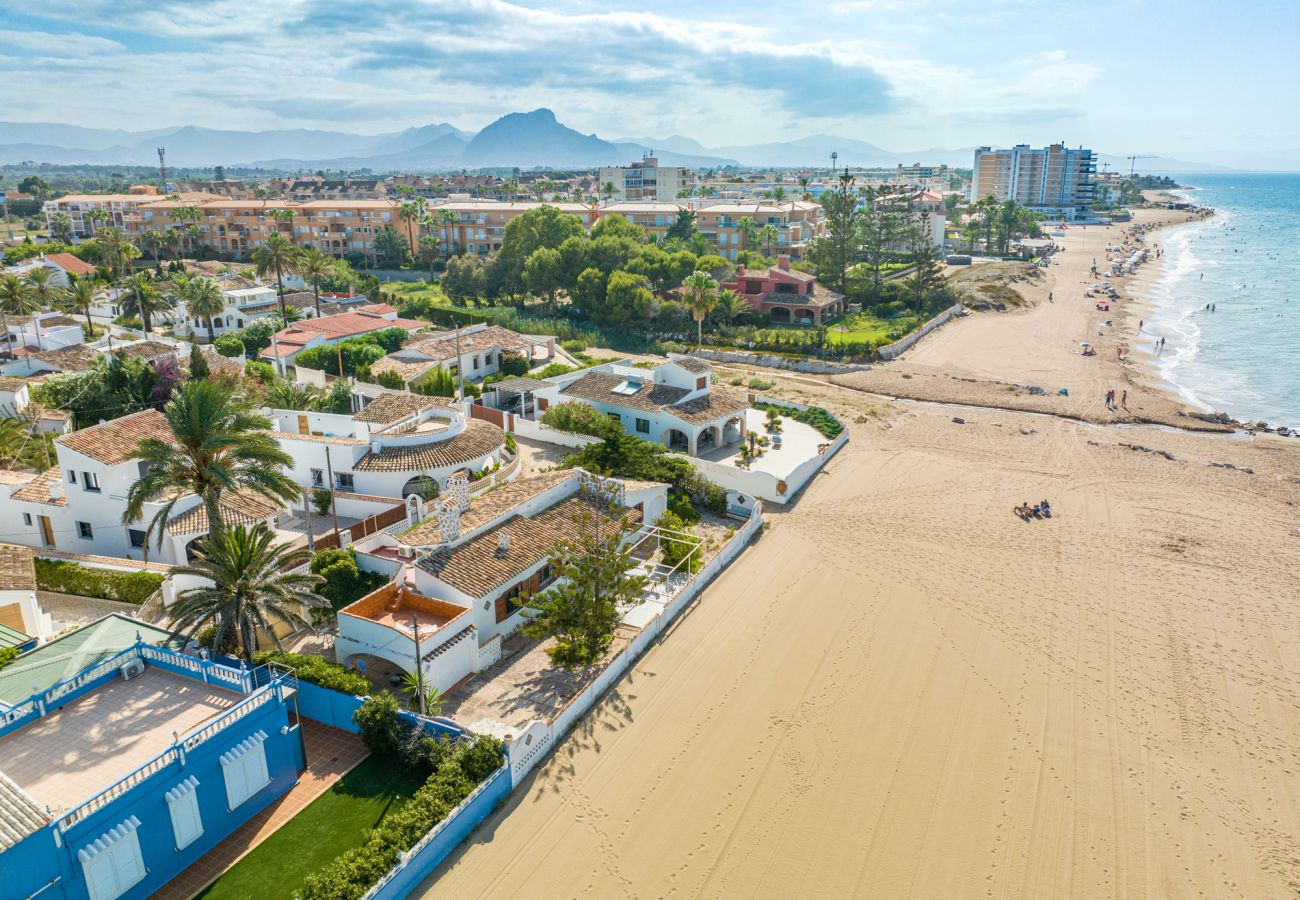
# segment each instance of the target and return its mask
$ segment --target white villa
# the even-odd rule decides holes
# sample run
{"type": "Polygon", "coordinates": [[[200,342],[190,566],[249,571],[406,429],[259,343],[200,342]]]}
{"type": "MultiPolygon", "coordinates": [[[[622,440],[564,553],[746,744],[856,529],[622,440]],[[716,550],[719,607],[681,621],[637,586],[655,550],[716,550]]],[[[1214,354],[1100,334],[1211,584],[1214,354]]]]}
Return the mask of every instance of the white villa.
{"type": "Polygon", "coordinates": [[[413,341],[373,365],[370,370],[375,377],[389,372],[398,375],[406,387],[423,381],[439,369],[448,370],[453,376],[463,372],[465,380],[476,381],[498,373],[507,356],[523,357],[531,367],[547,362],[555,356],[555,338],[550,336],[526,336],[499,326],[479,324],[461,330],[458,337],[454,331],[442,332],[413,341]]]}
{"type": "Polygon", "coordinates": [[[426,686],[446,691],[501,657],[501,641],[523,624],[525,599],[555,583],[550,563],[557,544],[584,526],[607,536],[614,533],[620,521],[626,521],[639,537],[654,530],[652,524],[667,508],[666,484],[601,478],[575,468],[521,479],[471,500],[468,480],[456,475],[437,504],[437,514],[399,535],[380,533],[354,545],[361,567],[395,576],[395,581],[339,612],[335,653],[339,663],[364,666],[369,674],[413,672],[418,661],[426,686]]]}
{"type": "Polygon", "coordinates": [[[626,433],[695,456],[732,444],[739,444],[745,433],[745,412],[750,407],[746,394],[714,386],[711,366],[692,357],[673,354],[668,361],[646,369],[626,362],[612,362],[548,379],[545,386],[532,391],[538,414],[565,402],[583,402],[619,421],[626,433]]]}
{"type": "Polygon", "coordinates": [[[422,480],[433,479],[442,489],[453,472],[478,473],[505,461],[505,433],[493,423],[471,418],[445,398],[394,392],[381,394],[352,415],[286,410],[270,410],[277,439],[294,460],[290,475],[303,488],[326,488],[370,496],[403,499],[419,490],[422,480]]]}

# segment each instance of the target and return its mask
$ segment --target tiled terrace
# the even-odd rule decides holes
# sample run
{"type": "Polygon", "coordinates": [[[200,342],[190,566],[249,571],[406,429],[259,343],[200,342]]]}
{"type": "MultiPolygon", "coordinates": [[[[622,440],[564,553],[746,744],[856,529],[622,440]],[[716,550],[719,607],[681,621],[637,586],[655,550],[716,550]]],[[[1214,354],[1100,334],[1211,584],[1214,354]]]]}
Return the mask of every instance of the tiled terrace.
{"type": "Polygon", "coordinates": [[[296,785],[280,798],[258,813],[152,896],[156,900],[185,900],[196,895],[305,807],[328,790],[344,775],[364,759],[370,753],[359,736],[311,720],[301,719],[307,767],[296,785]]]}
{"type": "Polygon", "coordinates": [[[149,666],[143,674],[130,681],[112,680],[51,714],[0,739],[0,768],[39,803],[67,811],[99,793],[173,744],[173,732],[183,735],[243,699],[243,695],[149,666]]]}

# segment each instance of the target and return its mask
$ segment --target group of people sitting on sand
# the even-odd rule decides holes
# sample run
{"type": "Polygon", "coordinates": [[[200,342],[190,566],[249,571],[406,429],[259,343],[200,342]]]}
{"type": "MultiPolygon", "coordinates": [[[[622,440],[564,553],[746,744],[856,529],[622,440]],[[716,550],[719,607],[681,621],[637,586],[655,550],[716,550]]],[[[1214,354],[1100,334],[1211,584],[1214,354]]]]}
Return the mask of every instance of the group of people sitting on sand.
{"type": "Polygon", "coordinates": [[[1037,505],[1031,506],[1026,502],[1019,506],[1015,507],[1013,511],[1015,515],[1026,521],[1033,519],[1044,519],[1053,517],[1050,505],[1047,500],[1043,500],[1037,505]]]}

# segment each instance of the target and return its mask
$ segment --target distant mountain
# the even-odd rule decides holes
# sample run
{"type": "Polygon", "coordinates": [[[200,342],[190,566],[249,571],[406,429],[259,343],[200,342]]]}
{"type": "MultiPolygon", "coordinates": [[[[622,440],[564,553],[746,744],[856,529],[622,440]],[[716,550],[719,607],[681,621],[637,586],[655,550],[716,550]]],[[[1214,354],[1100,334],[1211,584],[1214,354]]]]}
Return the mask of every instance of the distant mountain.
{"type": "MultiPolygon", "coordinates": [[[[827,167],[834,151],[839,164],[857,167],[908,164],[971,166],[974,147],[897,153],[860,140],[822,133],[792,140],[711,148],[678,133],[665,138],[637,137],[611,141],[567,127],[547,108],[529,112],[507,114],[475,134],[443,122],[374,135],[307,129],[245,131],[183,126],[135,132],[51,123],[0,122],[0,164],[33,161],[57,164],[156,165],[156,147],[166,146],[168,164],[178,167],[253,166],[291,170],[316,168],[424,171],[489,168],[589,169],[605,165],[626,165],[653,151],[662,164],[704,169],[730,166],[827,167]]],[[[1300,171],[1300,150],[1251,153],[1189,153],[1139,160],[1138,170],[1152,174],[1188,174],[1247,170],[1300,171]]],[[[1098,154],[1112,171],[1128,171],[1129,161],[1121,156],[1098,154]]]]}

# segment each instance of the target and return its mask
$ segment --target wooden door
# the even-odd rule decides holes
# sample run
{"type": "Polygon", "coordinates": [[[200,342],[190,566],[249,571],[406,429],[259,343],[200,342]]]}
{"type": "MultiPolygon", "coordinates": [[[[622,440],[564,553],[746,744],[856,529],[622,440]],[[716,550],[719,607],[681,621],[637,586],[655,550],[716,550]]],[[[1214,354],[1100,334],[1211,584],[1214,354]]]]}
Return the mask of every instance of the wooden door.
{"type": "Polygon", "coordinates": [[[303,415],[299,414],[297,418],[298,433],[302,435],[306,435],[310,433],[309,426],[309,419],[307,415],[303,415]]]}
{"type": "Polygon", "coordinates": [[[50,519],[46,516],[38,516],[39,520],[43,543],[49,547],[55,547],[55,542],[54,535],[50,519]]]}

